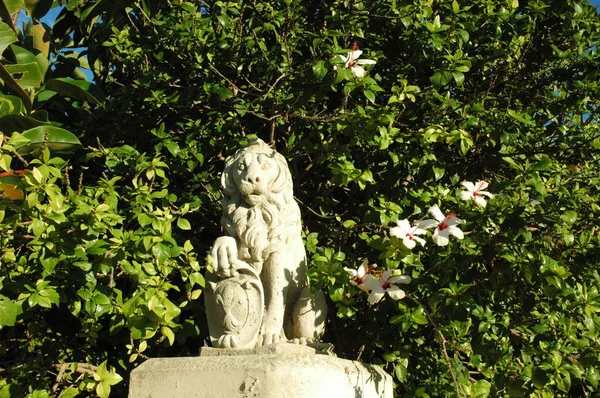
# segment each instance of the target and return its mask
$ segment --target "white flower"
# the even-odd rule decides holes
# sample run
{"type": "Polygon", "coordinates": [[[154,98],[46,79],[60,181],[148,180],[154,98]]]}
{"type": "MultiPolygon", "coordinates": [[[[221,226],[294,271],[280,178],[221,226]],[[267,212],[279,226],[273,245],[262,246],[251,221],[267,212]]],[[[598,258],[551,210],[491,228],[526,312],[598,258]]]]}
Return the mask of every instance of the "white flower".
{"type": "Polygon", "coordinates": [[[485,208],[486,206],[486,200],[482,196],[486,196],[490,198],[494,198],[492,194],[486,191],[482,191],[490,184],[485,181],[479,181],[474,184],[468,181],[464,181],[460,183],[467,191],[461,191],[461,200],[472,200],[478,205],[485,208]]]}
{"type": "Polygon", "coordinates": [[[390,228],[390,235],[394,236],[400,239],[402,239],[403,243],[407,248],[412,249],[414,248],[416,244],[415,242],[419,242],[423,247],[425,243],[425,240],[416,236],[417,235],[421,235],[427,232],[423,229],[419,228],[419,226],[411,226],[409,221],[406,219],[397,222],[397,227],[390,228]]]}
{"type": "Polygon", "coordinates": [[[375,279],[372,284],[371,289],[368,299],[369,304],[374,304],[380,301],[384,296],[386,292],[392,299],[397,300],[404,298],[406,293],[394,284],[400,283],[407,284],[411,282],[411,277],[404,275],[392,276],[392,271],[386,271],[381,275],[381,279],[375,279]]]}
{"type": "Polygon", "coordinates": [[[376,61],[369,59],[358,59],[363,52],[360,50],[356,50],[349,52],[347,56],[339,55],[340,59],[345,63],[346,68],[350,68],[352,73],[355,77],[362,78],[365,74],[365,69],[360,65],[372,65],[376,64],[376,61]]]}
{"type": "Polygon", "coordinates": [[[434,242],[439,246],[446,246],[449,242],[449,236],[453,235],[460,239],[464,239],[464,234],[456,225],[465,222],[458,218],[452,213],[445,216],[436,204],[430,208],[428,212],[432,214],[436,220],[423,220],[417,225],[420,227],[427,228],[436,227],[433,236],[434,242]]]}
{"type": "Polygon", "coordinates": [[[377,279],[368,273],[377,266],[374,264],[369,267],[368,260],[364,260],[357,270],[350,269],[348,268],[344,268],[345,271],[352,276],[351,284],[368,293],[371,289],[374,282],[376,283],[377,279]]]}

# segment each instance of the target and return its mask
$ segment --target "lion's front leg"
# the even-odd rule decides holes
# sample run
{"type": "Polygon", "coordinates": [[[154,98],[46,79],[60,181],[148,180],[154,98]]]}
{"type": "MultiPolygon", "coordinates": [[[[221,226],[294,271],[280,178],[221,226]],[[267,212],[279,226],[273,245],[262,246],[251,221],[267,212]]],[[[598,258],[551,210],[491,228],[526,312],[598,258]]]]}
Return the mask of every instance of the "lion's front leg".
{"type": "Polygon", "coordinates": [[[291,260],[290,256],[282,253],[273,253],[264,263],[261,275],[265,297],[265,314],[263,320],[261,331],[261,335],[259,338],[258,345],[267,345],[285,341],[286,340],[283,328],[285,316],[285,308],[288,295],[293,278],[290,271],[286,266],[291,260]]]}

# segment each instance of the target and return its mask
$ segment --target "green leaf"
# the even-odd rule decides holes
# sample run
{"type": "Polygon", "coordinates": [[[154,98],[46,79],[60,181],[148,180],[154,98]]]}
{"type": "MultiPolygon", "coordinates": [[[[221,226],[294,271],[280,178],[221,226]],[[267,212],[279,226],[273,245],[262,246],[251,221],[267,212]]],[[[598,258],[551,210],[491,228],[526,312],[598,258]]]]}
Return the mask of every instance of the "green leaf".
{"type": "Polygon", "coordinates": [[[161,264],[165,262],[170,256],[170,252],[168,248],[163,244],[161,243],[156,243],[152,248],[152,252],[154,256],[158,259],[159,264],[161,264]]]}
{"type": "Polygon", "coordinates": [[[188,220],[184,219],[183,217],[179,217],[177,220],[177,225],[180,229],[185,230],[191,230],[191,225],[188,220]]]}
{"type": "Polygon", "coordinates": [[[79,391],[77,388],[73,387],[68,387],[60,393],[59,398],[72,398],[76,397],[79,393],[79,391]]]}
{"type": "Polygon", "coordinates": [[[173,345],[175,340],[175,336],[173,332],[170,328],[166,326],[162,326],[161,328],[161,332],[163,336],[164,336],[168,339],[169,343],[169,345],[173,345]]]}
{"type": "Polygon", "coordinates": [[[4,84],[14,91],[18,95],[22,101],[27,111],[27,112],[31,112],[32,104],[31,97],[30,99],[28,92],[27,94],[19,84],[13,77],[11,74],[5,67],[1,62],[0,64],[0,80],[4,81],[4,84]]]}
{"type": "Polygon", "coordinates": [[[199,272],[194,272],[189,275],[189,279],[191,283],[197,284],[202,287],[206,286],[205,285],[205,280],[201,273],[199,272]]]}
{"type": "Polygon", "coordinates": [[[577,212],[576,212],[572,210],[568,210],[564,212],[560,217],[564,222],[570,224],[574,224],[576,221],[578,217],[577,212]]]}
{"type": "Polygon", "coordinates": [[[346,228],[351,228],[355,226],[356,224],[357,223],[353,220],[346,220],[343,222],[343,226],[346,228]]]}
{"type": "Polygon", "coordinates": [[[228,89],[223,87],[220,87],[213,92],[216,93],[221,101],[224,101],[234,96],[232,92],[228,89]]]}
{"type": "Polygon", "coordinates": [[[25,109],[21,100],[19,97],[10,95],[0,95],[0,115],[17,115],[25,111],[25,109]]]}
{"type": "Polygon", "coordinates": [[[116,373],[114,368],[112,368],[110,372],[103,377],[103,381],[108,383],[110,386],[115,385],[122,381],[123,379],[120,375],[116,373]]]}
{"type": "Polygon", "coordinates": [[[430,78],[431,83],[437,88],[444,86],[450,82],[453,78],[453,74],[447,71],[442,71],[444,72],[437,72],[432,76],[430,78]]]}
{"type": "Polygon", "coordinates": [[[37,20],[45,16],[52,6],[53,0],[24,0],[24,4],[25,8],[30,16],[37,20]]]}
{"type": "Polygon", "coordinates": [[[373,92],[369,90],[364,90],[364,94],[365,96],[370,102],[375,103],[375,96],[373,92]]]}
{"type": "Polygon", "coordinates": [[[464,80],[464,74],[460,72],[455,71],[451,73],[456,83],[460,86],[463,84],[464,80]]]}
{"type": "Polygon", "coordinates": [[[86,81],[70,79],[71,78],[57,78],[49,80],[45,85],[44,89],[53,91],[70,98],[88,102],[94,104],[102,104],[105,100],[103,92],[94,84],[86,81]]]}
{"type": "Polygon", "coordinates": [[[22,312],[21,305],[13,302],[11,300],[2,298],[0,301],[0,327],[5,326],[15,326],[17,316],[22,312]]]}
{"type": "Polygon", "coordinates": [[[426,317],[423,313],[421,308],[419,308],[411,314],[411,319],[416,323],[421,325],[425,325],[429,322],[428,321],[426,317]]]}
{"type": "Polygon", "coordinates": [[[59,304],[59,296],[55,289],[50,288],[46,288],[38,292],[40,299],[38,302],[39,305],[43,307],[50,308],[51,304],[55,304],[57,307],[59,304]]]}
{"type": "Polygon", "coordinates": [[[471,398],[484,398],[488,397],[490,393],[491,385],[487,380],[479,380],[475,383],[474,383],[471,389],[471,398]]]}
{"type": "Polygon", "coordinates": [[[455,14],[459,13],[459,5],[457,1],[455,0],[453,0],[452,5],[452,9],[455,14]]]}
{"type": "MultiPolygon", "coordinates": [[[[4,4],[9,15],[13,14],[14,13],[22,8],[24,8],[24,1],[22,0],[3,0],[3,4],[4,4]]],[[[4,19],[4,17],[1,18],[4,19]]]]}
{"type": "Polygon", "coordinates": [[[407,379],[408,373],[408,365],[409,361],[408,358],[402,358],[397,361],[397,362],[394,368],[394,373],[396,377],[401,383],[405,383],[407,379]]]}
{"type": "Polygon", "coordinates": [[[17,42],[17,38],[14,32],[9,25],[3,22],[0,22],[0,56],[5,51],[7,47],[13,43],[17,42]]]}
{"type": "Polygon", "coordinates": [[[445,169],[443,168],[439,168],[435,166],[432,166],[432,169],[434,173],[434,177],[436,181],[440,179],[444,176],[445,172],[445,169]]]}
{"type": "Polygon", "coordinates": [[[15,145],[15,148],[20,155],[28,154],[41,147],[44,145],[46,134],[48,134],[46,146],[53,152],[72,152],[73,150],[82,146],[78,138],[67,130],[53,126],[39,126],[26,131],[21,135],[31,141],[25,145],[15,145]]]}
{"type": "Polygon", "coordinates": [[[96,388],[96,392],[99,397],[102,398],[108,398],[110,394],[111,388],[109,383],[104,381],[103,382],[99,382],[96,388]]]}
{"type": "Polygon", "coordinates": [[[313,64],[312,69],[313,74],[316,78],[320,80],[324,78],[328,71],[326,65],[324,61],[320,60],[313,64]]]}
{"type": "Polygon", "coordinates": [[[35,23],[27,33],[32,39],[33,48],[39,51],[42,56],[39,60],[44,61],[48,64],[47,59],[49,55],[50,51],[50,35],[46,34],[46,30],[42,24],[35,23]]]}
{"type": "Polygon", "coordinates": [[[515,160],[509,157],[503,157],[502,159],[506,162],[513,168],[517,170],[522,172],[523,171],[523,167],[521,165],[517,164],[515,160]]]}
{"type": "Polygon", "coordinates": [[[507,112],[509,116],[510,116],[519,122],[528,125],[533,126],[536,124],[535,123],[528,114],[522,114],[517,112],[510,109],[508,109],[507,112]]]}
{"type": "Polygon", "coordinates": [[[571,387],[571,378],[569,373],[567,372],[559,372],[555,377],[556,384],[559,390],[563,391],[564,392],[569,392],[569,391],[571,387]]]}
{"type": "Polygon", "coordinates": [[[538,162],[533,164],[530,169],[530,170],[535,171],[539,171],[548,169],[551,165],[552,163],[550,159],[546,157],[547,158],[545,158],[538,162]]]}
{"type": "Polygon", "coordinates": [[[4,65],[4,67],[11,76],[16,83],[23,89],[37,88],[40,87],[42,80],[41,72],[39,66],[37,62],[32,62],[30,63],[24,64],[4,65]]]}
{"type": "Polygon", "coordinates": [[[14,115],[7,115],[0,118],[0,130],[7,132],[20,132],[31,129],[35,127],[41,126],[47,124],[32,117],[18,115],[12,114],[14,115]]]}

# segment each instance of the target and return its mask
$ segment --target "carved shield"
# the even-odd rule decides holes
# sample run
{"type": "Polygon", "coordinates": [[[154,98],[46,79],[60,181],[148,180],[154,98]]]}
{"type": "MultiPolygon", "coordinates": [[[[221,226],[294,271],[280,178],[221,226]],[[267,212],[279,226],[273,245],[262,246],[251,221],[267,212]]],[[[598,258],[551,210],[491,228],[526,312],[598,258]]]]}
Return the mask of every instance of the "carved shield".
{"type": "Polygon", "coordinates": [[[209,285],[205,292],[205,302],[210,336],[213,347],[239,349],[254,348],[260,331],[264,308],[264,295],[262,285],[258,276],[250,266],[245,266],[237,269],[237,275],[229,278],[211,282],[217,279],[215,275],[208,275],[209,285]]]}

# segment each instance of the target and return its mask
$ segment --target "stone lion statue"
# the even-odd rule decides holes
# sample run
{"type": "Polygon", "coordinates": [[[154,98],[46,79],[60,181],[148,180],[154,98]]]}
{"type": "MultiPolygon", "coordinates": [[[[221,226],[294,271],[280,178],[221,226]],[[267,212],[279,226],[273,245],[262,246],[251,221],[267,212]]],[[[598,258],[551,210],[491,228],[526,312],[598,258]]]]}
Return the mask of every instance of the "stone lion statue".
{"type": "Polygon", "coordinates": [[[261,140],[257,140],[227,159],[221,182],[223,194],[223,214],[221,222],[227,235],[217,238],[211,251],[213,273],[208,276],[209,286],[206,305],[213,346],[233,348],[247,348],[287,341],[309,343],[317,340],[323,332],[326,316],[326,305],[322,292],[312,295],[309,288],[306,272],[306,256],[301,234],[301,217],[298,205],[294,199],[292,178],[285,158],[261,140]]]}

